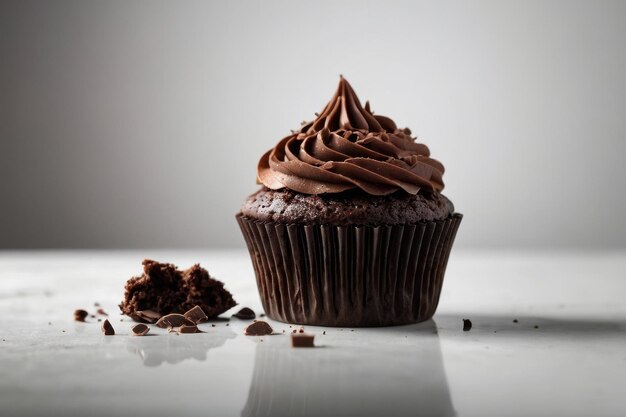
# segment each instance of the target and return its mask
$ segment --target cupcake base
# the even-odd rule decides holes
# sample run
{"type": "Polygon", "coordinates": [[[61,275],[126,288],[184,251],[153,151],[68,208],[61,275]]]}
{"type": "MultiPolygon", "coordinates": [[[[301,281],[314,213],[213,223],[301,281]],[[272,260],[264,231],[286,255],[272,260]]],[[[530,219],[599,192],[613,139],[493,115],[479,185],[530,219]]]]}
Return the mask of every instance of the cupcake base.
{"type": "Polygon", "coordinates": [[[432,317],[437,307],[448,258],[463,215],[456,213],[445,220],[393,226],[347,226],[288,224],[260,221],[238,214],[236,217],[245,239],[252,261],[263,306],[268,317],[282,322],[323,326],[368,327],[397,325],[420,322],[432,317]]]}

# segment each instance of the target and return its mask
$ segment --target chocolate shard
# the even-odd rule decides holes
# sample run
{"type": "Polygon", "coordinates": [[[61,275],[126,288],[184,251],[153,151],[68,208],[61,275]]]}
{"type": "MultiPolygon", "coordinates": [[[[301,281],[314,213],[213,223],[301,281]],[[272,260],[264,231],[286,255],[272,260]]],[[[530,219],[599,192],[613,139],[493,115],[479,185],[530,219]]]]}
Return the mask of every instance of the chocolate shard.
{"type": "Polygon", "coordinates": [[[463,319],[463,331],[467,331],[471,330],[472,326],[472,324],[471,320],[467,319],[463,319]]]}
{"type": "Polygon", "coordinates": [[[149,331],[149,327],[145,324],[137,324],[132,327],[131,330],[134,336],[142,336],[146,335],[149,331]]]}
{"type": "Polygon", "coordinates": [[[156,326],[163,328],[174,327],[179,327],[183,325],[196,325],[194,323],[183,315],[173,313],[175,314],[169,314],[160,318],[156,323],[156,326]]]}
{"type": "Polygon", "coordinates": [[[236,313],[232,316],[244,320],[249,320],[257,318],[255,312],[251,309],[247,307],[245,307],[241,309],[236,313]]]}
{"type": "Polygon", "coordinates": [[[209,319],[200,306],[196,305],[191,309],[184,313],[184,316],[192,322],[197,324],[205,321],[209,319]]]}
{"type": "Polygon", "coordinates": [[[270,335],[273,333],[273,329],[271,327],[267,322],[263,321],[256,321],[251,324],[244,329],[244,334],[248,336],[259,336],[270,335]]]}
{"type": "Polygon", "coordinates": [[[153,310],[138,310],[130,314],[130,317],[139,322],[153,324],[157,322],[162,316],[162,315],[157,312],[153,310]]]}
{"type": "Polygon", "coordinates": [[[176,330],[180,333],[198,333],[199,331],[198,327],[195,325],[182,325],[176,330]]]}
{"type": "Polygon", "coordinates": [[[105,319],[101,326],[103,334],[107,336],[114,335],[115,335],[115,332],[113,327],[111,324],[108,319],[105,319]]]}
{"type": "Polygon", "coordinates": [[[82,309],[78,309],[74,311],[74,320],[77,321],[84,322],[86,318],[89,314],[88,312],[82,309]]]}
{"type": "Polygon", "coordinates": [[[291,337],[292,347],[296,348],[305,347],[315,347],[314,344],[314,336],[315,335],[299,333],[301,334],[292,334],[291,337]]]}

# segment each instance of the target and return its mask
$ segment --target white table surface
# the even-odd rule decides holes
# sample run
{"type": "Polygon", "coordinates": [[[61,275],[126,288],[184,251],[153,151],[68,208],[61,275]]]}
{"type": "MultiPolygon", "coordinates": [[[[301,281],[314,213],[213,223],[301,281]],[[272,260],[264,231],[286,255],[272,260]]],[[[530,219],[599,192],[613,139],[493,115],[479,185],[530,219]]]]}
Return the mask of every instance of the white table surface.
{"type": "MultiPolygon", "coordinates": [[[[150,338],[129,336],[130,320],[121,321],[118,309],[126,279],[141,272],[141,259],[148,257],[186,267],[198,261],[230,288],[240,305],[261,311],[251,265],[245,251],[143,251],[0,252],[0,416],[13,416],[261,416],[626,416],[626,253],[555,252],[551,253],[475,252],[452,251],[440,304],[434,320],[415,325],[376,329],[305,328],[316,335],[317,349],[291,349],[289,336],[245,337],[242,332],[247,322],[234,319],[200,326],[207,333],[178,336],[154,327],[150,338]],[[96,301],[108,312],[117,333],[114,337],[102,336],[98,322],[80,323],[72,321],[74,308],[93,310],[96,301]],[[462,318],[472,319],[473,329],[462,332],[462,318]]],[[[290,325],[269,321],[279,333],[290,325]]]]}

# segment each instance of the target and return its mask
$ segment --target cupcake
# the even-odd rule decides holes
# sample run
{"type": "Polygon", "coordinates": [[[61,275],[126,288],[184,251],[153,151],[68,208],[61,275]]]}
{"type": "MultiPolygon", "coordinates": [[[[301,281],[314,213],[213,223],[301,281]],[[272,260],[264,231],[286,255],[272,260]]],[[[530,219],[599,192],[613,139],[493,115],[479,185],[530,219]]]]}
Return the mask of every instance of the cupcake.
{"type": "Polygon", "coordinates": [[[249,250],[263,307],[270,318],[288,323],[343,327],[399,325],[423,321],[432,317],[437,307],[448,258],[462,215],[455,212],[452,202],[442,195],[444,166],[431,157],[427,146],[416,142],[409,129],[399,129],[390,118],[374,114],[367,102],[363,107],[350,84],[341,76],[336,93],[315,119],[281,140],[259,159],[257,181],[263,187],[247,198],[236,217],[249,250]]]}

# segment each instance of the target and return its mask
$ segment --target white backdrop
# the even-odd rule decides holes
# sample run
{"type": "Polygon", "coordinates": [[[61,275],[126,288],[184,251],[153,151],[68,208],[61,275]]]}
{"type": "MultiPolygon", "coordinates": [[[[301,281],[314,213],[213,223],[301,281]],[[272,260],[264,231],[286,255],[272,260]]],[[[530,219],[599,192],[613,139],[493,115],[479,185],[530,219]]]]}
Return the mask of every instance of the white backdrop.
{"type": "Polygon", "coordinates": [[[289,1],[169,2],[1,1],[0,14],[0,248],[73,247],[155,247],[244,246],[233,217],[244,198],[254,190],[257,158],[292,129],[321,109],[333,93],[340,73],[345,75],[363,101],[370,98],[373,110],[411,128],[445,166],[446,193],[466,217],[457,238],[460,247],[545,248],[549,247],[626,248],[626,165],[623,161],[626,150],[626,2],[519,1],[439,2],[297,2],[289,1]]]}

